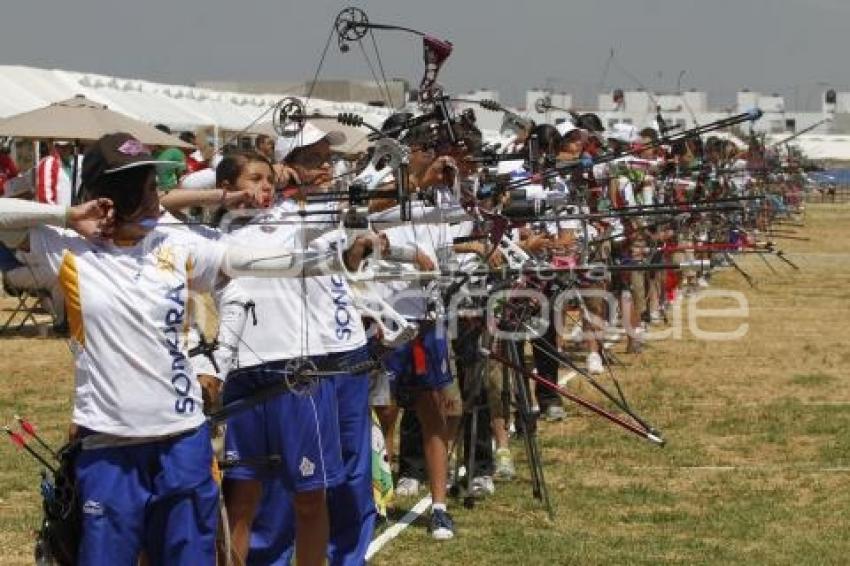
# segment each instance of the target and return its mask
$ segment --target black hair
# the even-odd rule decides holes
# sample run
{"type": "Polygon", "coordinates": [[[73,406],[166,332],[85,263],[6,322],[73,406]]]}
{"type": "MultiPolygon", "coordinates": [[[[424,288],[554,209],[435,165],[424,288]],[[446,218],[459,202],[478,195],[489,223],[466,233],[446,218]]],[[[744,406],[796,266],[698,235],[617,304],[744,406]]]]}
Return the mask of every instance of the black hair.
{"type": "Polygon", "coordinates": [[[295,148],[288,154],[285,157],[283,161],[287,164],[291,164],[299,161],[299,159],[301,156],[310,152],[315,144],[311,144],[309,145],[303,146],[295,148]]]}
{"type": "Polygon", "coordinates": [[[689,150],[695,157],[701,157],[703,153],[703,144],[701,138],[695,137],[681,140],[677,140],[671,143],[671,155],[676,156],[684,156],[689,150]]]}
{"type": "Polygon", "coordinates": [[[171,129],[166,125],[164,124],[158,124],[154,127],[158,130],[166,134],[171,135],[172,133],[171,129]]]}
{"type": "Polygon", "coordinates": [[[271,137],[271,136],[264,134],[258,134],[254,141],[254,146],[255,148],[259,148],[259,147],[264,141],[273,139],[271,137]]]}
{"type": "Polygon", "coordinates": [[[576,124],[579,128],[594,132],[603,132],[605,129],[599,116],[594,113],[586,113],[579,116],[578,120],[576,120],[576,124]]]}
{"type": "Polygon", "coordinates": [[[561,144],[563,140],[556,127],[550,124],[541,124],[534,127],[529,137],[535,136],[537,139],[538,146],[542,154],[552,156],[557,155],[561,144]]]}
{"type": "Polygon", "coordinates": [[[216,185],[218,186],[222,184],[226,181],[234,185],[241,174],[246,165],[252,162],[261,162],[266,164],[273,170],[271,162],[264,156],[256,151],[248,150],[237,150],[228,153],[221,161],[216,168],[216,185]]]}
{"type": "Polygon", "coordinates": [[[650,127],[646,127],[639,131],[639,136],[643,138],[648,138],[652,142],[657,142],[659,138],[659,134],[657,130],[650,127]]]}
{"type": "Polygon", "coordinates": [[[146,188],[148,183],[154,182],[156,171],[153,165],[131,167],[131,168],[113,173],[100,175],[94,183],[88,184],[85,188],[86,199],[107,198],[111,200],[115,209],[116,217],[120,219],[132,216],[141,206],[146,188]]]}
{"type": "Polygon", "coordinates": [[[402,132],[399,128],[403,127],[409,120],[413,118],[413,114],[409,112],[399,112],[391,115],[383,122],[380,129],[382,133],[392,132],[389,136],[395,139],[399,138],[402,132]],[[391,132],[396,129],[398,131],[391,132]]]}
{"type": "Polygon", "coordinates": [[[196,142],[196,136],[193,132],[185,131],[180,133],[179,138],[182,141],[194,145],[196,142]]]}

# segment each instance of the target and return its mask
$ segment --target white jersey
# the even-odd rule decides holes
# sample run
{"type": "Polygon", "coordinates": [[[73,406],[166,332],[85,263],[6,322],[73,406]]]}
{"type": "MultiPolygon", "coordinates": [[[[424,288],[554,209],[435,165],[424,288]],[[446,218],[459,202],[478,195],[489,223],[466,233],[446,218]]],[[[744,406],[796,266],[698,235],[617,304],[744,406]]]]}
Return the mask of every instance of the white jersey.
{"type": "MultiPolygon", "coordinates": [[[[238,365],[242,367],[258,365],[267,362],[309,356],[346,352],[366,345],[365,329],[358,314],[352,305],[352,297],[348,282],[342,273],[317,277],[270,278],[240,277],[239,284],[242,290],[255,304],[257,324],[247,323],[239,346],[238,365]]],[[[290,201],[285,201],[254,219],[248,224],[224,236],[226,242],[253,249],[304,250],[317,232],[317,216],[308,216],[308,222],[302,224],[294,214],[299,207],[290,201]]]]}
{"type": "MultiPolygon", "coordinates": [[[[446,266],[453,253],[454,232],[448,223],[428,223],[418,224],[411,222],[383,230],[391,246],[408,247],[415,246],[429,257],[437,269],[446,266]]],[[[428,299],[420,283],[407,281],[374,282],[377,293],[388,302],[400,314],[409,320],[420,320],[428,318],[428,299]]],[[[417,209],[430,209],[420,202],[413,202],[411,206],[413,214],[417,214],[417,209]]],[[[450,199],[446,198],[444,202],[447,208],[453,207],[450,199]]],[[[392,213],[398,207],[393,207],[384,213],[392,213]]]]}
{"type": "Polygon", "coordinates": [[[204,422],[200,389],[187,353],[188,299],[190,292],[210,290],[218,277],[224,254],[224,247],[189,232],[157,227],[133,247],[119,247],[109,243],[93,243],[68,230],[46,227],[31,229],[30,236],[32,255],[39,260],[31,265],[42,284],[58,281],[64,294],[75,362],[74,423],[98,432],[127,437],[168,435],[195,428],[204,422]]]}

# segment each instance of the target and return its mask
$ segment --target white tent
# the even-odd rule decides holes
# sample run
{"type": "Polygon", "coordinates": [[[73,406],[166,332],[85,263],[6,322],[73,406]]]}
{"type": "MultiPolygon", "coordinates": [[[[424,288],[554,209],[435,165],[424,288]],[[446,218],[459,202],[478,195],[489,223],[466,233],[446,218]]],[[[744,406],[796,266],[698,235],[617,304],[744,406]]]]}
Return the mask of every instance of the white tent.
{"type": "MultiPolygon", "coordinates": [[[[176,130],[193,130],[206,127],[238,133],[255,123],[268,122],[272,116],[272,106],[283,97],[279,94],[257,95],[204,89],[181,85],[173,85],[87,73],[6,65],[0,65],[0,118],[22,113],[73,97],[80,94],[113,110],[151,124],[163,123],[176,130]]],[[[317,99],[311,100],[309,111],[326,113],[353,112],[361,114],[370,124],[379,125],[390,111],[357,103],[338,103],[317,99]]]]}
{"type": "MultiPolygon", "coordinates": [[[[844,135],[806,134],[793,139],[789,143],[789,145],[799,148],[806,158],[817,161],[823,160],[840,161],[850,161],[850,136],[844,135]]],[[[771,136],[770,143],[780,141],[788,136],[771,136]]]]}

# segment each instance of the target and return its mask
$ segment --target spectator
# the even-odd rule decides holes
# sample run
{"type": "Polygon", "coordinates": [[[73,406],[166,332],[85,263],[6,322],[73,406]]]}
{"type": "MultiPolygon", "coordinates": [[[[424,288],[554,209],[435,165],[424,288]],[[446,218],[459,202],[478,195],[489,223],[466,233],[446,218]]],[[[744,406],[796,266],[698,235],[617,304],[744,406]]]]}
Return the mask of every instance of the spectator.
{"type": "Polygon", "coordinates": [[[6,180],[19,176],[19,171],[18,166],[10,154],[10,148],[7,146],[0,146],[0,196],[4,196],[4,188],[6,180]]]}
{"type": "Polygon", "coordinates": [[[269,135],[261,134],[255,138],[255,147],[256,151],[267,158],[273,163],[275,162],[275,155],[274,150],[275,146],[275,142],[269,135]]]}
{"type": "Polygon", "coordinates": [[[77,176],[76,183],[72,182],[74,170],[74,149],[71,141],[57,140],[52,143],[50,153],[38,162],[36,177],[36,201],[44,203],[68,206],[72,204],[74,189],[79,190],[80,184],[81,166],[77,166],[77,176]]]}
{"type": "Polygon", "coordinates": [[[186,172],[191,173],[204,169],[208,167],[208,163],[200,149],[198,148],[196,136],[193,132],[185,131],[178,136],[183,141],[193,147],[183,149],[187,169],[186,172]]]}
{"type": "MultiPolygon", "coordinates": [[[[157,173],[157,183],[159,190],[166,193],[177,186],[181,175],[187,170],[186,158],[182,150],[176,147],[168,147],[160,146],[156,148],[155,159],[159,161],[168,161],[180,164],[177,168],[165,170],[157,173]]],[[[171,129],[167,126],[159,123],[156,128],[166,134],[172,135],[171,129]]]]}

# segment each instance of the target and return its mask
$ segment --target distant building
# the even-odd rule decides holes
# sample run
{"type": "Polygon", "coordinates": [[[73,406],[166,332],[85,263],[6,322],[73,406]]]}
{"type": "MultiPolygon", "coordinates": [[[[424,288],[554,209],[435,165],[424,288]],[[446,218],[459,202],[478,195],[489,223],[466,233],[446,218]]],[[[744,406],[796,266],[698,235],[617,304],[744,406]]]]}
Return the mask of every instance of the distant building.
{"type": "MultiPolygon", "coordinates": [[[[763,117],[753,125],[755,132],[775,134],[793,134],[814,126],[810,131],[816,134],[850,134],[850,93],[825,92],[821,111],[796,112],[787,110],[784,97],[774,94],[767,95],[743,89],[737,93],[735,106],[725,108],[709,108],[707,92],[694,90],[678,93],[651,93],[643,90],[623,91],[619,89],[599,94],[595,107],[581,107],[573,105],[573,97],[567,93],[555,93],[546,89],[535,88],[526,91],[524,107],[512,109],[518,113],[539,122],[555,123],[570,118],[569,109],[579,113],[590,112],[597,113],[607,129],[617,122],[633,124],[639,127],[656,126],[659,109],[667,126],[679,129],[688,129],[757,108],[762,109],[763,117]]],[[[485,129],[498,130],[501,120],[499,114],[478,109],[479,125],[485,129]]],[[[487,98],[498,99],[498,91],[486,90],[487,98]]],[[[478,95],[483,91],[474,91],[462,97],[470,99],[478,95]]]]}
{"type": "Polygon", "coordinates": [[[196,83],[197,87],[250,94],[271,93],[294,96],[305,96],[309,93],[315,98],[338,102],[358,102],[378,106],[382,105],[394,107],[403,106],[409,95],[409,86],[406,80],[398,79],[390,79],[386,86],[372,81],[338,80],[321,80],[316,82],[312,89],[310,81],[300,82],[251,82],[229,81],[204,81],[196,83]],[[391,104],[387,103],[388,96],[391,104]]]}

